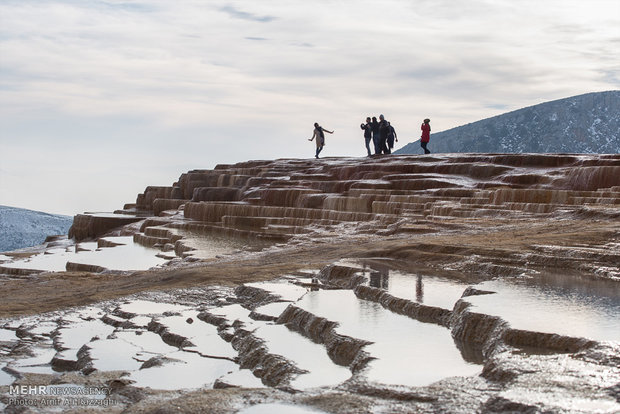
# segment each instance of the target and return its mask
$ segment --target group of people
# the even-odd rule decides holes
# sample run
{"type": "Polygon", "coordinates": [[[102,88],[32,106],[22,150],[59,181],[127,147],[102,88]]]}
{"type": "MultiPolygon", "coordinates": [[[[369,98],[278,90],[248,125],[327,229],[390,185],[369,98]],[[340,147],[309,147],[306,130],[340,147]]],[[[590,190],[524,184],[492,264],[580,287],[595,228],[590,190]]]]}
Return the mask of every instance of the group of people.
{"type": "Polygon", "coordinates": [[[391,154],[391,151],[394,146],[394,141],[398,142],[397,136],[395,130],[387,120],[385,120],[384,115],[380,115],[378,122],[376,117],[366,117],[366,123],[360,125],[361,129],[364,130],[365,145],[367,150],[368,156],[371,156],[370,142],[372,139],[375,155],[384,154],[391,154]]]}
{"type": "MultiPolygon", "coordinates": [[[[364,132],[365,145],[368,156],[372,156],[370,142],[373,141],[374,155],[387,154],[391,154],[395,142],[398,142],[396,131],[385,118],[384,115],[380,115],[378,121],[376,117],[366,117],[366,123],[361,123],[360,127],[364,132]]],[[[316,140],[316,149],[315,158],[319,159],[319,155],[325,144],[325,133],[333,134],[334,131],[330,131],[321,127],[318,123],[314,123],[313,137],[308,140],[311,141],[316,140]]],[[[422,132],[420,142],[425,154],[429,154],[430,152],[427,147],[430,140],[430,119],[426,118],[421,125],[422,132]]]]}

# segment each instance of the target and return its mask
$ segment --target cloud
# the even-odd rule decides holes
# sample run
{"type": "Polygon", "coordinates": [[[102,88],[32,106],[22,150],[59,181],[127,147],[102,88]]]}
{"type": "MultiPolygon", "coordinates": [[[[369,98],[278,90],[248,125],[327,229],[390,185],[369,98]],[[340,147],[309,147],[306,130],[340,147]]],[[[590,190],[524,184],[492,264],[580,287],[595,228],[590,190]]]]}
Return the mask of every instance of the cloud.
{"type": "Polygon", "coordinates": [[[221,7],[220,11],[227,13],[231,17],[239,19],[260,22],[264,23],[273,21],[277,19],[275,16],[271,16],[267,15],[261,16],[255,14],[240,10],[231,5],[226,5],[228,6],[221,7]]]}
{"type": "MultiPolygon", "coordinates": [[[[90,152],[105,154],[118,169],[125,165],[111,160],[122,155],[139,181],[149,185],[158,164],[165,168],[210,168],[216,163],[289,156],[305,156],[312,123],[318,121],[338,132],[329,140],[329,155],[363,154],[358,124],[367,116],[383,112],[395,124],[406,143],[407,131],[417,134],[420,119],[429,116],[438,131],[532,104],[591,91],[617,89],[620,76],[618,38],[620,20],[603,0],[578,8],[575,2],[526,0],[522,2],[475,0],[466,3],[455,1],[362,0],[358,2],[281,0],[217,3],[200,0],[117,0],[9,0],[0,2],[0,104],[1,109],[0,154],[8,154],[8,143],[18,140],[27,146],[12,151],[31,153],[37,164],[11,164],[11,173],[31,177],[55,167],[47,153],[60,144],[71,179],[79,181],[85,163],[77,161],[90,152]]],[[[106,197],[120,200],[110,192],[106,197]]]]}

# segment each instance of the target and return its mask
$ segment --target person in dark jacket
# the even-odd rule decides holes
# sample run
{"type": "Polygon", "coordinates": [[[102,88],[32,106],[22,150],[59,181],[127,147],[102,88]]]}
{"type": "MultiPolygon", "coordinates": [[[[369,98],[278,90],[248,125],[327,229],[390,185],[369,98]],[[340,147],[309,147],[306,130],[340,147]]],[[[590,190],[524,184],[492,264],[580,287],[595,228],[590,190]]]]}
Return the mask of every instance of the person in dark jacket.
{"type": "Polygon", "coordinates": [[[431,130],[430,123],[430,119],[424,119],[423,123],[421,126],[422,133],[421,138],[421,146],[424,150],[425,155],[426,154],[431,154],[430,150],[428,150],[427,146],[430,140],[430,134],[431,130]]]}
{"type": "Polygon", "coordinates": [[[325,139],[324,132],[331,134],[333,134],[333,131],[329,131],[321,127],[318,123],[314,123],[314,129],[312,138],[308,140],[311,141],[316,138],[316,151],[315,158],[319,159],[319,154],[323,148],[325,144],[325,139]]]}
{"type": "Polygon", "coordinates": [[[362,123],[360,126],[363,131],[364,129],[364,134],[365,144],[367,151],[368,156],[371,156],[371,152],[370,147],[369,145],[372,138],[372,135],[371,118],[369,117],[366,118],[366,124],[362,123]]]}
{"type": "Polygon", "coordinates": [[[389,121],[385,120],[384,115],[380,115],[379,119],[380,119],[379,125],[380,139],[379,154],[383,153],[384,154],[388,154],[389,152],[387,144],[387,141],[389,129],[389,121]]]}
{"type": "Polygon", "coordinates": [[[387,146],[387,154],[391,154],[391,152],[394,146],[394,141],[398,142],[397,135],[393,127],[388,121],[388,125],[387,146]]]}
{"type": "Polygon", "coordinates": [[[372,117],[371,127],[372,133],[372,138],[374,146],[375,154],[379,154],[381,153],[380,148],[380,133],[379,122],[378,122],[376,117],[372,117]]]}

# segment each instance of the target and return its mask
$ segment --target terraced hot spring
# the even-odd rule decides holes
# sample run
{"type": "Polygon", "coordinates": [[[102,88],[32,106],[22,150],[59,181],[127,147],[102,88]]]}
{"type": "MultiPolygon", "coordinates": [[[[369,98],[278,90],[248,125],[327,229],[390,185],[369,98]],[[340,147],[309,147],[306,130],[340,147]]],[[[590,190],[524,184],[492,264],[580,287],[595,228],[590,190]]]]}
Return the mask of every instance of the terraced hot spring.
{"type": "MultiPolygon", "coordinates": [[[[309,291],[298,300],[292,295],[290,284],[269,282],[252,284],[292,301],[293,305],[316,315],[338,323],[337,333],[373,343],[363,349],[376,359],[371,361],[365,373],[367,380],[388,384],[397,384],[415,386],[427,385],[448,376],[474,375],[480,372],[481,366],[474,362],[466,361],[453,341],[450,331],[446,328],[435,324],[425,323],[392,312],[373,302],[359,299],[352,290],[329,290],[309,291]]],[[[288,334],[280,336],[279,341],[286,347],[288,334]]]]}

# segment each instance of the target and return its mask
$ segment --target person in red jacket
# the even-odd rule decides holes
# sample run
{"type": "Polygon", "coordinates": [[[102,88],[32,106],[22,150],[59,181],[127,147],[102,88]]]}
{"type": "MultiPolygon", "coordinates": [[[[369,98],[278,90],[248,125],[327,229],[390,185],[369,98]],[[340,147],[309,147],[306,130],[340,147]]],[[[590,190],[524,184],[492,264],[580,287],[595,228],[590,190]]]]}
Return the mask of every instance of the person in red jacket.
{"type": "Polygon", "coordinates": [[[431,129],[430,124],[430,119],[424,119],[423,123],[421,126],[422,133],[421,138],[421,146],[424,150],[425,155],[426,154],[430,154],[430,152],[427,147],[427,145],[430,140],[430,133],[431,129]]]}

